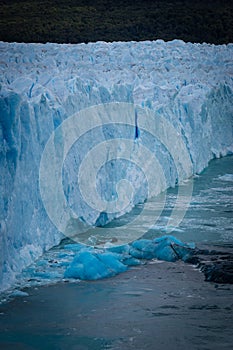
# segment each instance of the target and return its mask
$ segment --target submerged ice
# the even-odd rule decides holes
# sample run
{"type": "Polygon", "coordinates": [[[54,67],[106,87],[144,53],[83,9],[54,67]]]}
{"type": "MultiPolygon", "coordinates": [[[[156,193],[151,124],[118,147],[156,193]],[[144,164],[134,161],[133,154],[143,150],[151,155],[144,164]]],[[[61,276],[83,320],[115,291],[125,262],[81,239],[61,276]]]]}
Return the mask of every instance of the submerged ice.
{"type": "MultiPolygon", "coordinates": [[[[65,269],[64,276],[65,279],[95,280],[108,277],[111,277],[127,270],[129,266],[135,266],[143,263],[143,261],[148,260],[155,259],[172,262],[179,260],[179,259],[185,261],[192,256],[194,245],[192,244],[186,244],[171,236],[163,236],[154,240],[142,239],[136,241],[130,245],[121,246],[104,250],[96,249],[79,244],[70,244],[65,246],[64,249],[69,251],[70,250],[75,252],[73,259],[68,265],[67,269],[65,269]]],[[[31,278],[34,276],[31,273],[31,278]]]]}
{"type": "Polygon", "coordinates": [[[195,244],[191,243],[186,244],[171,235],[166,235],[155,239],[141,239],[136,241],[131,244],[104,249],[89,247],[79,243],[70,243],[68,244],[64,242],[47,252],[30,266],[23,271],[23,275],[18,280],[18,287],[42,285],[48,283],[53,283],[58,281],[77,280],[96,280],[113,276],[126,271],[134,266],[146,264],[149,260],[156,259],[171,262],[181,260],[185,262],[192,258],[196,253],[195,244]]]}
{"type": "MultiPolygon", "coordinates": [[[[74,114],[96,105],[119,102],[130,103],[137,107],[131,125],[109,125],[91,129],[72,145],[64,160],[62,172],[62,182],[65,200],[82,224],[101,226],[127,211],[137,203],[143,202],[148,196],[147,166],[134,162],[138,148],[149,149],[149,153],[155,156],[162,172],[155,171],[153,195],[184,180],[192,174],[199,173],[207,166],[210,159],[232,153],[233,147],[232,133],[233,100],[232,89],[232,66],[233,44],[219,46],[184,43],[180,41],[164,42],[160,40],[154,42],[103,43],[105,42],[76,45],[0,43],[1,56],[0,105],[0,277],[1,290],[7,288],[22,269],[51,247],[59,243],[64,236],[50,220],[40,195],[39,172],[42,154],[54,130],[58,130],[62,123],[74,114]],[[91,163],[96,174],[96,190],[102,201],[109,202],[118,201],[118,184],[128,191],[128,197],[121,200],[130,202],[125,208],[116,212],[108,212],[86,204],[77,185],[77,173],[87,154],[91,154],[91,163]],[[160,128],[161,135],[154,136],[145,130],[146,118],[154,114],[155,130],[158,121],[169,122],[182,140],[189,155],[190,165],[178,174],[180,164],[183,160],[176,143],[173,138],[161,143],[160,138],[166,140],[165,128],[160,128]],[[94,169],[100,157],[91,151],[98,148],[101,143],[110,143],[112,139],[133,140],[133,146],[121,145],[116,146],[119,157],[111,153],[111,148],[107,148],[104,166],[94,169]]],[[[87,250],[78,254],[67,270],[66,275],[75,266],[74,270],[77,276],[91,272],[84,269],[83,261],[98,262],[99,266],[109,266],[109,252],[100,256],[87,250]]],[[[160,259],[165,254],[153,256],[153,243],[144,241],[145,246],[142,250],[140,240],[132,244],[131,253],[127,258],[132,263],[149,255],[160,259]]],[[[63,149],[62,134],[58,140],[54,137],[54,160],[63,149]]],[[[110,271],[127,268],[123,261],[115,256],[110,271]]],[[[231,181],[231,175],[221,180],[231,181]]],[[[56,201],[50,204],[59,209],[56,201]]],[[[125,119],[121,114],[119,121],[125,119]]],[[[86,173],[87,180],[90,174],[86,173]]]]}

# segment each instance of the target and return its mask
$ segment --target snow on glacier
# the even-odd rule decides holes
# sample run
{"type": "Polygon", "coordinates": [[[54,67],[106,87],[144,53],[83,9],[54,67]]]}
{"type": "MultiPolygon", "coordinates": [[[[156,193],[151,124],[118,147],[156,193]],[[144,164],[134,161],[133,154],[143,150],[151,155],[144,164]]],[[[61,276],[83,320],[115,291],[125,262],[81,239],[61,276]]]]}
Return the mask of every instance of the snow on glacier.
{"type": "MultiPolygon", "coordinates": [[[[158,40],[154,42],[128,42],[108,43],[102,42],[76,45],[0,43],[1,56],[0,105],[0,262],[0,288],[5,289],[10,285],[18,273],[46,250],[58,243],[63,237],[49,219],[41,199],[39,189],[39,168],[42,154],[46,144],[53,131],[67,118],[86,108],[104,103],[119,102],[131,103],[151,111],[157,116],[161,116],[170,122],[181,136],[189,152],[194,174],[200,172],[207,166],[210,159],[232,153],[233,149],[232,135],[233,97],[233,44],[219,46],[204,44],[193,44],[175,40],[167,43],[158,40]]],[[[176,168],[171,156],[157,140],[137,129],[137,121],[135,116],[135,128],[103,128],[99,134],[88,134],[73,147],[73,152],[69,153],[64,163],[64,191],[70,203],[83,219],[91,224],[103,224],[115,216],[106,216],[93,210],[76,200],[80,194],[71,185],[83,152],[89,150],[90,144],[121,136],[134,139],[149,147],[153,146],[165,174],[167,186],[174,186],[177,180],[176,168]]],[[[117,195],[108,184],[125,177],[138,187],[137,182],[141,175],[141,186],[130,206],[144,200],[147,195],[144,178],[135,165],[129,167],[122,161],[114,164],[106,162],[106,167],[101,169],[97,176],[98,189],[107,200],[117,195]]],[[[171,146],[173,140],[169,140],[171,146]]]]}

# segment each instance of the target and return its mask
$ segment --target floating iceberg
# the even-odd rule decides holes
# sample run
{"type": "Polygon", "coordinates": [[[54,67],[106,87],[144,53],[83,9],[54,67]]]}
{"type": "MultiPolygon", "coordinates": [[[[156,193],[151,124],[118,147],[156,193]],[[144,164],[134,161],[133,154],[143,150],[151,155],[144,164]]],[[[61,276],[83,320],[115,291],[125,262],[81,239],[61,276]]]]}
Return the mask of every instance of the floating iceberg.
{"type": "Polygon", "coordinates": [[[230,181],[228,182],[233,182],[233,174],[224,174],[226,175],[219,176],[218,179],[224,181],[228,181],[226,182],[230,181]]]}
{"type": "MultiPolygon", "coordinates": [[[[169,236],[165,236],[152,240],[143,239],[133,242],[130,246],[122,248],[122,253],[118,253],[106,250],[102,252],[98,252],[93,248],[86,248],[84,245],[76,255],[64,274],[64,278],[71,278],[85,280],[95,280],[103,278],[110,277],[127,270],[127,266],[133,266],[138,265],[142,262],[139,260],[148,260],[155,259],[172,262],[179,260],[179,259],[184,261],[191,257],[194,254],[193,245],[183,243],[171,235],[169,236]]],[[[72,244],[68,246],[71,248],[72,244]]]]}

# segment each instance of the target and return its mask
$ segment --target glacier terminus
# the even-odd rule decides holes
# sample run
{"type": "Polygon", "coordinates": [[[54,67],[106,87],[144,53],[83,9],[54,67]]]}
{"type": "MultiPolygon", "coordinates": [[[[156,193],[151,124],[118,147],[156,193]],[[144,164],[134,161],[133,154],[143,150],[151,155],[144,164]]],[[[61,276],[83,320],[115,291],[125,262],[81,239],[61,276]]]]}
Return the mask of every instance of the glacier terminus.
{"type": "MultiPolygon", "coordinates": [[[[102,241],[103,235],[102,227],[116,218],[128,212],[137,204],[157,195],[169,188],[180,184],[203,170],[211,159],[233,154],[233,44],[224,45],[192,44],[176,40],[169,42],[158,40],[139,42],[101,42],[85,44],[44,44],[0,43],[1,58],[0,103],[0,291],[7,288],[14,282],[15,276],[43,253],[60,242],[64,237],[82,234],[77,240],[85,244],[96,245],[85,233],[91,228],[99,228],[102,241]]],[[[120,228],[102,244],[121,245],[137,239],[127,226],[129,235],[124,242],[125,234],[120,228]]],[[[174,226],[178,226],[183,214],[177,214],[173,213],[177,220],[174,226]]],[[[139,218],[143,224],[143,213],[139,218]]]]}

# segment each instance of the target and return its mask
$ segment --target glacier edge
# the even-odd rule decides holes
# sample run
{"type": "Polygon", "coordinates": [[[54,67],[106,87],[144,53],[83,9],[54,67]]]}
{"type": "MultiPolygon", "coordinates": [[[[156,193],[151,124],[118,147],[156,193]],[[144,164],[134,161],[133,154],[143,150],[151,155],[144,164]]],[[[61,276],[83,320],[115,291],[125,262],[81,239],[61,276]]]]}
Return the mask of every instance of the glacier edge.
{"type": "MultiPolygon", "coordinates": [[[[176,40],[168,43],[159,40],[154,42],[104,43],[103,42],[77,45],[39,44],[16,44],[0,43],[1,57],[0,128],[0,282],[2,290],[9,287],[18,273],[46,250],[59,243],[63,236],[50,221],[44,208],[39,191],[39,166],[44,148],[52,132],[57,129],[62,122],[75,113],[95,105],[114,102],[131,103],[150,110],[158,117],[162,116],[171,123],[180,135],[188,150],[193,168],[193,174],[201,172],[212,158],[233,153],[233,80],[232,72],[233,64],[233,44],[219,46],[184,43],[176,40]]],[[[100,213],[88,209],[84,204],[76,202],[77,194],[71,187],[78,161],[74,156],[75,150],[64,164],[65,193],[72,208],[78,211],[85,221],[94,225],[98,220],[100,213]]],[[[151,138],[140,130],[137,116],[135,126],[126,130],[120,129],[104,129],[96,136],[91,133],[76,147],[84,152],[88,150],[90,138],[96,137],[95,142],[102,142],[112,137],[126,137],[132,139],[143,139],[145,146],[151,144],[151,138]]],[[[177,176],[175,168],[170,156],[156,140],[152,140],[154,151],[158,151],[168,187],[176,184],[177,176]]],[[[122,162],[119,168],[116,163],[108,180],[111,185],[114,177],[118,180],[122,177],[122,168],[131,181],[138,186],[135,168],[127,168],[122,162]]],[[[108,166],[99,175],[98,185],[100,192],[115,196],[114,189],[102,180],[109,172],[108,166]]],[[[146,192],[142,188],[131,203],[131,207],[146,198],[146,192]]],[[[102,217],[102,223],[115,217],[111,215],[107,218],[102,217]]]]}

